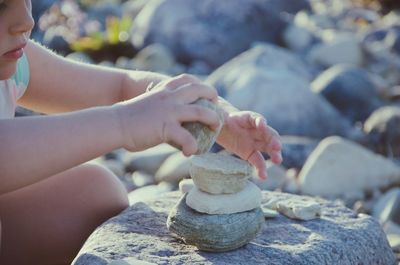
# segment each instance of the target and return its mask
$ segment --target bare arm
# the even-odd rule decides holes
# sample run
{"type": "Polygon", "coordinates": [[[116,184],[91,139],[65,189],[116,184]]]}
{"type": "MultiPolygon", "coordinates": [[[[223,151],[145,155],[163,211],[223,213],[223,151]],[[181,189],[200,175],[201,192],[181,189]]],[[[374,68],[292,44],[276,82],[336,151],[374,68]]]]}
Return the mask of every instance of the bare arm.
{"type": "Polygon", "coordinates": [[[0,154],[0,194],[28,185],[89,160],[114,149],[122,146],[122,137],[118,117],[112,107],[100,107],[77,112],[59,115],[30,117],[0,120],[0,141],[1,145],[0,154]]]}
{"type": "Polygon", "coordinates": [[[127,71],[119,69],[115,69],[71,61],[59,56],[36,43],[29,41],[26,51],[30,65],[31,76],[29,86],[23,97],[19,100],[18,104],[30,109],[43,113],[57,113],[77,110],[94,106],[102,106],[109,105],[138,96],[144,92],[149,83],[157,83],[169,77],[156,73],[137,71],[127,71]]]}

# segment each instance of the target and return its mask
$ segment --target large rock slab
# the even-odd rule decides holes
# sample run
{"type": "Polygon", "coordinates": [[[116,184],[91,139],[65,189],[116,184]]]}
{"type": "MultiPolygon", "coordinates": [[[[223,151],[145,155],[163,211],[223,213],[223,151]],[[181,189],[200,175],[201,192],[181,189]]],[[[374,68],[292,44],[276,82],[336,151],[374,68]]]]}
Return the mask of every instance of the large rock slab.
{"type": "MultiPolygon", "coordinates": [[[[157,199],[133,205],[117,216],[112,218],[96,229],[86,242],[73,263],[75,265],[105,265],[112,261],[129,257],[158,264],[264,264],[285,265],[289,264],[306,265],[354,265],[358,264],[369,265],[390,265],[395,264],[395,258],[384,234],[376,220],[367,215],[358,215],[353,211],[337,203],[320,200],[322,211],[319,219],[308,221],[298,221],[287,218],[281,215],[273,219],[267,219],[261,232],[255,239],[245,246],[234,251],[222,253],[211,253],[198,251],[196,247],[188,245],[173,237],[166,227],[166,221],[169,212],[178,201],[181,196],[180,192],[171,192],[157,199]]],[[[263,191],[263,205],[273,197],[279,200],[302,198],[295,195],[263,191]]]]}
{"type": "Polygon", "coordinates": [[[219,66],[236,55],[248,49],[254,41],[265,41],[275,43],[280,41],[281,34],[287,23],[282,13],[295,13],[302,9],[310,9],[308,1],[302,0],[231,0],[228,5],[225,1],[214,0],[151,0],[136,18],[133,24],[133,43],[136,47],[141,48],[152,43],[161,43],[170,49],[180,61],[188,62],[196,60],[203,61],[213,67],[219,66]]]}
{"type": "Polygon", "coordinates": [[[307,160],[299,174],[300,186],[303,193],[315,196],[322,196],[328,198],[334,198],[338,196],[349,199],[364,197],[364,192],[380,188],[386,188],[394,184],[400,183],[400,168],[390,160],[380,155],[374,153],[360,145],[336,136],[323,139],[307,160]]]}

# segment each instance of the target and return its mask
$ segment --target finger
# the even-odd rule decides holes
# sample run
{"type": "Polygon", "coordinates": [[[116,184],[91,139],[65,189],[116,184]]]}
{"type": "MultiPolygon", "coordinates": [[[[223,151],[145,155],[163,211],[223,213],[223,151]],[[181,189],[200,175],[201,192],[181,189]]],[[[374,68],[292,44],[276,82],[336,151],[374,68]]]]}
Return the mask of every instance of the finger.
{"type": "Polygon", "coordinates": [[[178,120],[181,122],[199,122],[204,124],[211,128],[211,129],[216,130],[220,125],[220,120],[217,113],[214,111],[210,109],[200,106],[198,105],[190,104],[188,105],[184,105],[177,108],[178,114],[179,112],[178,120]]]}
{"type": "Polygon", "coordinates": [[[265,120],[262,116],[256,113],[249,111],[242,111],[233,117],[233,119],[237,122],[240,127],[246,128],[248,129],[260,127],[258,125],[263,119],[265,120]]]}
{"type": "Polygon", "coordinates": [[[283,160],[282,156],[281,151],[272,151],[274,152],[270,152],[269,157],[270,155],[271,161],[275,164],[281,164],[283,160]]]}
{"type": "Polygon", "coordinates": [[[182,151],[185,156],[189,156],[193,154],[197,151],[197,143],[193,136],[186,130],[181,127],[180,125],[176,125],[167,129],[165,137],[166,137],[166,142],[167,142],[174,146],[178,147],[182,151]]]}
{"type": "Polygon", "coordinates": [[[193,83],[193,84],[197,83],[201,83],[201,80],[196,77],[192,75],[186,74],[181,74],[181,75],[174,77],[168,80],[165,85],[169,88],[171,89],[175,89],[187,84],[193,83]]]}
{"type": "Polygon", "coordinates": [[[179,93],[179,98],[183,99],[183,103],[192,103],[195,101],[200,98],[204,98],[212,101],[215,103],[217,102],[218,96],[217,92],[214,88],[203,83],[187,83],[175,89],[175,93],[179,93]]]}
{"type": "Polygon", "coordinates": [[[257,169],[258,175],[260,179],[264,180],[267,178],[267,174],[265,161],[262,155],[259,151],[254,151],[247,160],[251,164],[257,169]]]}

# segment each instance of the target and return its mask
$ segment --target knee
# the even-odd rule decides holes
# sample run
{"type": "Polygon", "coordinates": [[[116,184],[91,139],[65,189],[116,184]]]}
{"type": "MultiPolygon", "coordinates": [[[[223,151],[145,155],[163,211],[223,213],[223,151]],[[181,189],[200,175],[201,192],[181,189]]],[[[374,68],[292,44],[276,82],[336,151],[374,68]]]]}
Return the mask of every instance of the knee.
{"type": "Polygon", "coordinates": [[[90,198],[93,210],[97,210],[110,213],[110,215],[114,215],[120,212],[129,206],[127,192],[121,181],[109,170],[102,166],[93,164],[86,164],[81,166],[82,173],[80,183],[88,188],[86,190],[88,194],[86,194],[87,198],[90,198]]]}

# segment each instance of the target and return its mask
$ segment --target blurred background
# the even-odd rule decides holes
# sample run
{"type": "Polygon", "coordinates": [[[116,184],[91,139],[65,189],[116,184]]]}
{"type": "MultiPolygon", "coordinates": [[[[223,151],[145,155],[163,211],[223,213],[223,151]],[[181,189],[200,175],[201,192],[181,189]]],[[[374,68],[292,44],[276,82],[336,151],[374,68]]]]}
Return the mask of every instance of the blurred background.
{"type": "MultiPolygon", "coordinates": [[[[282,135],[284,161],[281,166],[271,165],[266,156],[269,178],[266,182],[254,181],[263,189],[318,196],[339,201],[358,212],[370,214],[377,218],[387,234],[393,250],[400,251],[400,11],[400,1],[394,0],[204,0],[56,0],[34,0],[33,11],[36,24],[31,37],[60,54],[72,59],[105,66],[134,70],[147,70],[172,75],[184,73],[194,74],[217,88],[218,93],[240,109],[256,111],[266,116],[269,124],[282,135]]],[[[125,184],[130,194],[131,203],[177,189],[179,181],[189,177],[189,160],[177,150],[167,145],[161,145],[143,152],[131,153],[121,150],[116,150],[95,160],[111,169],[125,184]]],[[[222,149],[216,145],[212,151],[218,153],[222,149]]],[[[20,109],[19,115],[30,114],[20,109]]]]}

